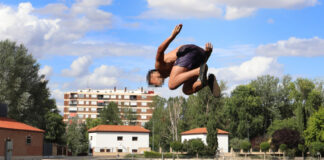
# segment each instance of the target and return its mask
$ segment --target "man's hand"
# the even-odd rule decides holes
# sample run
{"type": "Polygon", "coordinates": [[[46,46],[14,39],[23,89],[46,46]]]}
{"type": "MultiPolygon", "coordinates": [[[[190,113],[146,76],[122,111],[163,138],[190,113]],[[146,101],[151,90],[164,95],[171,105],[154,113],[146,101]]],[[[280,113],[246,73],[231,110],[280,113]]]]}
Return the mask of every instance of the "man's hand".
{"type": "Polygon", "coordinates": [[[213,49],[213,47],[211,43],[209,42],[205,44],[205,51],[209,53],[211,53],[213,49]]]}
{"type": "Polygon", "coordinates": [[[178,24],[174,29],[172,32],[171,36],[174,38],[178,35],[178,32],[179,34],[182,28],[182,24],[178,24]]]}

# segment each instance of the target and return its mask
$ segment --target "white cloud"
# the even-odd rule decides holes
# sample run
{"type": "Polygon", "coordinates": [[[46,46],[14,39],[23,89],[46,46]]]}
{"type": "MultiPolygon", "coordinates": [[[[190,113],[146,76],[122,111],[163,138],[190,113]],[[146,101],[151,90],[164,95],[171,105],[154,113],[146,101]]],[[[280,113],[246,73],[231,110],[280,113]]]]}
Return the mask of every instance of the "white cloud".
{"type": "Polygon", "coordinates": [[[181,19],[186,18],[219,18],[223,17],[229,20],[246,17],[251,15],[258,9],[263,8],[278,9],[282,8],[287,9],[291,9],[302,8],[315,5],[319,2],[316,0],[176,0],[178,1],[170,0],[147,0],[149,10],[143,13],[142,13],[140,17],[149,18],[181,19]],[[223,12],[225,13],[223,16],[223,12]]]}
{"type": "Polygon", "coordinates": [[[227,6],[226,9],[225,19],[230,20],[238,19],[241,18],[250,16],[257,10],[256,8],[238,7],[227,6]]]}
{"type": "Polygon", "coordinates": [[[232,66],[225,68],[210,68],[209,71],[210,72],[215,74],[218,80],[223,80],[233,84],[236,83],[241,83],[241,84],[245,82],[256,78],[259,76],[266,75],[268,74],[278,76],[282,75],[283,70],[283,66],[277,62],[278,61],[274,58],[268,57],[253,57],[251,60],[244,62],[241,64],[236,66],[232,66]]]}
{"type": "MultiPolygon", "coordinates": [[[[87,32],[92,31],[100,31],[105,29],[109,29],[112,25],[112,14],[99,9],[100,6],[111,4],[111,0],[94,0],[90,1],[84,0],[77,0],[70,8],[63,4],[50,4],[43,8],[37,9],[33,8],[32,4],[28,2],[26,3],[20,3],[17,9],[0,4],[0,40],[8,39],[22,43],[32,52],[34,56],[38,58],[48,53],[57,54],[69,54],[67,49],[71,49],[80,39],[84,37],[87,32]]],[[[83,46],[80,44],[76,46],[83,46]]],[[[91,55],[91,52],[87,53],[91,55]]]]}
{"type": "Polygon", "coordinates": [[[53,72],[53,71],[52,67],[51,67],[47,65],[46,65],[41,69],[39,71],[39,75],[45,75],[45,77],[47,80],[50,76],[51,78],[51,76],[53,72]]]}
{"type": "Polygon", "coordinates": [[[199,18],[216,18],[214,17],[220,18],[222,15],[222,9],[214,3],[208,0],[176,0],[147,0],[148,4],[149,10],[141,14],[140,17],[147,18],[159,18],[174,19],[199,18]]]}
{"type": "Polygon", "coordinates": [[[92,62],[92,61],[91,57],[87,56],[82,56],[75,60],[74,60],[70,66],[70,69],[66,69],[62,70],[62,75],[67,76],[74,77],[78,77],[84,75],[88,73],[88,69],[92,62]]]}
{"type": "Polygon", "coordinates": [[[101,65],[101,66],[95,69],[94,69],[93,73],[91,73],[80,78],[76,78],[74,83],[72,84],[79,88],[95,88],[99,89],[112,87],[117,85],[118,81],[118,77],[120,77],[123,73],[123,71],[122,70],[118,68],[113,66],[101,65]]]}
{"type": "Polygon", "coordinates": [[[258,55],[269,56],[297,56],[308,57],[323,56],[324,54],[324,40],[317,37],[312,38],[308,39],[301,39],[293,37],[292,37],[287,40],[282,40],[272,44],[261,45],[257,47],[256,52],[258,55]]]}

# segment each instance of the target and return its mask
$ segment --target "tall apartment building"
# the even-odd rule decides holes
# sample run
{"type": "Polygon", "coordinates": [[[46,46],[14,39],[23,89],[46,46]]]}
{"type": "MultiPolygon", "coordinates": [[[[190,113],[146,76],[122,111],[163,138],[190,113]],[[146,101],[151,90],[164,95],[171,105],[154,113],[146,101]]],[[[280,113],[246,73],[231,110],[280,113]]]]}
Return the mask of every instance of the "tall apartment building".
{"type": "Polygon", "coordinates": [[[136,125],[143,125],[150,120],[152,116],[154,108],[150,107],[153,100],[153,97],[157,95],[152,91],[140,89],[134,90],[127,90],[127,88],[121,90],[117,90],[116,87],[114,89],[102,90],[92,90],[94,89],[79,90],[76,92],[66,92],[64,95],[64,122],[69,122],[73,117],[77,117],[80,122],[84,122],[88,118],[97,118],[100,110],[110,102],[114,102],[118,104],[118,106],[122,120],[125,125],[129,125],[130,122],[136,125]],[[131,114],[133,118],[133,122],[126,118],[126,114],[131,114]]]}

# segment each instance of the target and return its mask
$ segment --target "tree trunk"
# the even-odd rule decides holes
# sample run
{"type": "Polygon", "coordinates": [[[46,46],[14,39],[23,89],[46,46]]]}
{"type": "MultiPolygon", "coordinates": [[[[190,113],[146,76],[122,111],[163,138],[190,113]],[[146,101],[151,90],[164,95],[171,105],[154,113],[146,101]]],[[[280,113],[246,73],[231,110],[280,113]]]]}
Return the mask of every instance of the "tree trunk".
{"type": "Polygon", "coordinates": [[[199,159],[198,155],[198,151],[196,154],[197,159],[199,159]]]}

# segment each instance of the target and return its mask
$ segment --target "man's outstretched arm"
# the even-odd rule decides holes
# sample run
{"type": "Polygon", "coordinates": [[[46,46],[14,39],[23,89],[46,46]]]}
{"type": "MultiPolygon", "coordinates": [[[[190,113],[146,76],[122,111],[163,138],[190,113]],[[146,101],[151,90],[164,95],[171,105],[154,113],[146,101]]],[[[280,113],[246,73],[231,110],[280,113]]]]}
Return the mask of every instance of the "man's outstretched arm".
{"type": "Polygon", "coordinates": [[[169,45],[180,32],[182,27],[182,24],[180,24],[176,26],[172,32],[171,36],[167,38],[167,39],[162,42],[162,43],[158,48],[156,58],[156,62],[163,63],[164,61],[164,52],[167,48],[169,45]]]}

